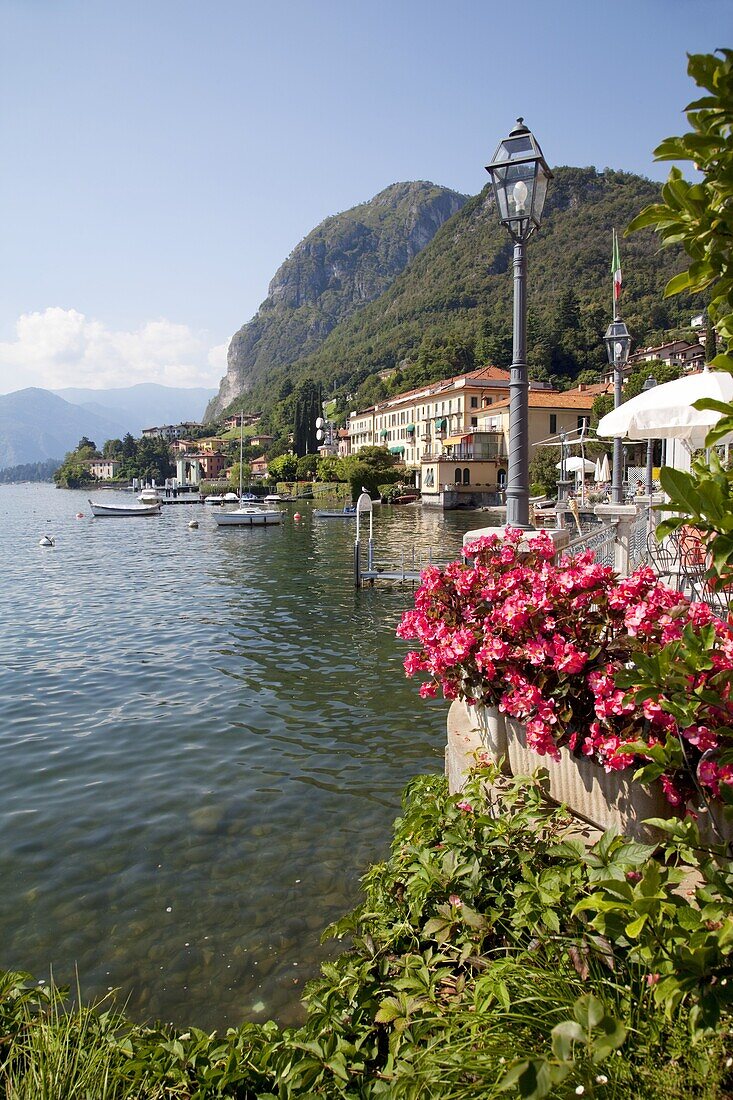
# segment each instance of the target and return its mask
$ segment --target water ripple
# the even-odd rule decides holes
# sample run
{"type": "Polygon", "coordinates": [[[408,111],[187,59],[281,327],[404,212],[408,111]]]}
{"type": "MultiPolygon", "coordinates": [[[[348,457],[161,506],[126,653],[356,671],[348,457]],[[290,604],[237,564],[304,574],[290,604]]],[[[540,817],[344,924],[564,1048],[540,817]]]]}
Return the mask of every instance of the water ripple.
{"type": "MultiPolygon", "coordinates": [[[[403,784],[417,771],[442,767],[445,705],[421,702],[401,671],[404,644],[394,639],[395,624],[412,599],[409,589],[354,591],[352,577],[353,525],[320,523],[299,503],[303,521],[268,530],[218,531],[205,509],[196,508],[200,530],[188,530],[192,508],[169,508],[151,520],[75,520],[74,513],[89,511],[85,495],[38,486],[0,487],[0,535],[4,565],[0,607],[4,628],[0,638],[0,926],[3,966],[73,981],[75,964],[88,996],[119,986],[133,1014],[216,1028],[259,1016],[255,1006],[285,1023],[298,1020],[301,986],[333,948],[319,946],[320,930],[354,903],[365,866],[383,856],[403,784]],[[37,547],[45,531],[56,535],[54,550],[37,547]]],[[[375,537],[383,553],[438,547],[440,556],[459,550],[462,533],[476,518],[384,509],[375,516],[375,537]]]]}

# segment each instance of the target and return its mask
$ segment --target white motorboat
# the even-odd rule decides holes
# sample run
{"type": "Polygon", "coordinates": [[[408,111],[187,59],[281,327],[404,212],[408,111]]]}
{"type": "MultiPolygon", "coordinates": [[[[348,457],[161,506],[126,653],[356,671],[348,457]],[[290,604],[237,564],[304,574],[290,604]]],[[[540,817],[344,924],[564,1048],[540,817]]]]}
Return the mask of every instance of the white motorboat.
{"type": "Polygon", "coordinates": [[[274,493],[266,495],[263,499],[265,503],[270,503],[268,504],[277,503],[291,502],[297,499],[294,496],[274,493]]]}
{"type": "Polygon", "coordinates": [[[223,503],[227,504],[230,503],[240,503],[240,497],[235,493],[231,492],[227,492],[223,497],[223,503]]]}
{"type": "Polygon", "coordinates": [[[95,501],[88,499],[94,517],[120,517],[160,515],[161,507],[160,502],[146,504],[142,503],[130,504],[95,501]]]}
{"type": "Polygon", "coordinates": [[[209,495],[204,498],[204,504],[208,505],[217,506],[224,504],[224,497],[221,495],[209,495]]]}
{"type": "Polygon", "coordinates": [[[353,504],[347,504],[340,510],[315,509],[313,513],[314,517],[319,518],[356,519],[356,506],[353,504]]]}
{"type": "Polygon", "coordinates": [[[214,520],[219,527],[229,526],[244,526],[248,527],[278,525],[282,523],[283,512],[279,510],[255,505],[245,505],[235,509],[224,509],[214,514],[214,520]]]}

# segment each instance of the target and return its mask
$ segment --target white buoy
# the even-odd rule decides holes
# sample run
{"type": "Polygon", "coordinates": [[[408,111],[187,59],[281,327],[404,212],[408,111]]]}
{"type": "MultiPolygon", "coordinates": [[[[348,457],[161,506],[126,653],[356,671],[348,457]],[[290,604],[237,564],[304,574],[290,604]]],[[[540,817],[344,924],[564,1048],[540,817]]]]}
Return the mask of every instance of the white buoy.
{"type": "Polygon", "coordinates": [[[44,547],[53,547],[55,544],[55,538],[47,535],[44,535],[39,541],[39,546],[44,547]]]}
{"type": "Polygon", "coordinates": [[[188,526],[192,529],[198,529],[199,525],[198,521],[194,519],[189,522],[188,526]]]}

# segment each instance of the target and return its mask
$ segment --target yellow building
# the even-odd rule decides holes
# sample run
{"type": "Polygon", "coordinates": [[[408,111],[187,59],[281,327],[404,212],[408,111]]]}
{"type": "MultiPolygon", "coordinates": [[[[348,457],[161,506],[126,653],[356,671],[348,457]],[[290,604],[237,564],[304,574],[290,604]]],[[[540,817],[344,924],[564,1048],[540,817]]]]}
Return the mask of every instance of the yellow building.
{"type": "MultiPolygon", "coordinates": [[[[496,505],[502,503],[508,475],[509,428],[509,399],[506,398],[483,410],[473,431],[443,439],[440,453],[429,453],[422,458],[420,477],[421,498],[423,503],[448,509],[467,505],[496,505]]],[[[545,387],[531,388],[528,393],[528,435],[531,461],[536,445],[561,432],[574,433],[585,423],[589,425],[592,407],[598,388],[582,386],[575,390],[560,392],[545,387]]]]}
{"type": "Polygon", "coordinates": [[[476,428],[481,412],[509,396],[509,373],[491,365],[466,374],[439,381],[382,401],[366,410],[351,413],[348,424],[349,450],[353,455],[366,446],[386,446],[409,466],[416,468],[430,455],[440,453],[446,440],[476,428]]]}

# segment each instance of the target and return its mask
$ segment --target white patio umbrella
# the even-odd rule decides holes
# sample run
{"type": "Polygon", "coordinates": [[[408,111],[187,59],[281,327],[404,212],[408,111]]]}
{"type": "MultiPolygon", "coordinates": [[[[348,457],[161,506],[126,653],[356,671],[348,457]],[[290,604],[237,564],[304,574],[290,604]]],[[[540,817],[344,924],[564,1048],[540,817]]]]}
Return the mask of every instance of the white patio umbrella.
{"type": "MultiPolygon", "coordinates": [[[[570,456],[565,461],[565,468],[567,472],[572,472],[578,475],[582,472],[587,473],[593,473],[595,470],[595,465],[591,460],[585,459],[579,456],[570,456]]],[[[555,468],[562,469],[562,463],[558,462],[555,468]]]]}
{"type": "Polygon", "coordinates": [[[725,402],[733,402],[733,376],[727,373],[704,370],[657,386],[634,397],[603,417],[598,424],[597,435],[604,437],[626,437],[632,440],[661,439],[679,439],[691,450],[702,448],[708,431],[719,419],[721,414],[715,411],[700,411],[692,407],[694,402],[702,398],[711,398],[725,402]]]}
{"type": "Polygon", "coordinates": [[[608,455],[606,454],[596,460],[594,471],[594,480],[598,485],[611,480],[610,469],[608,455]]]}

